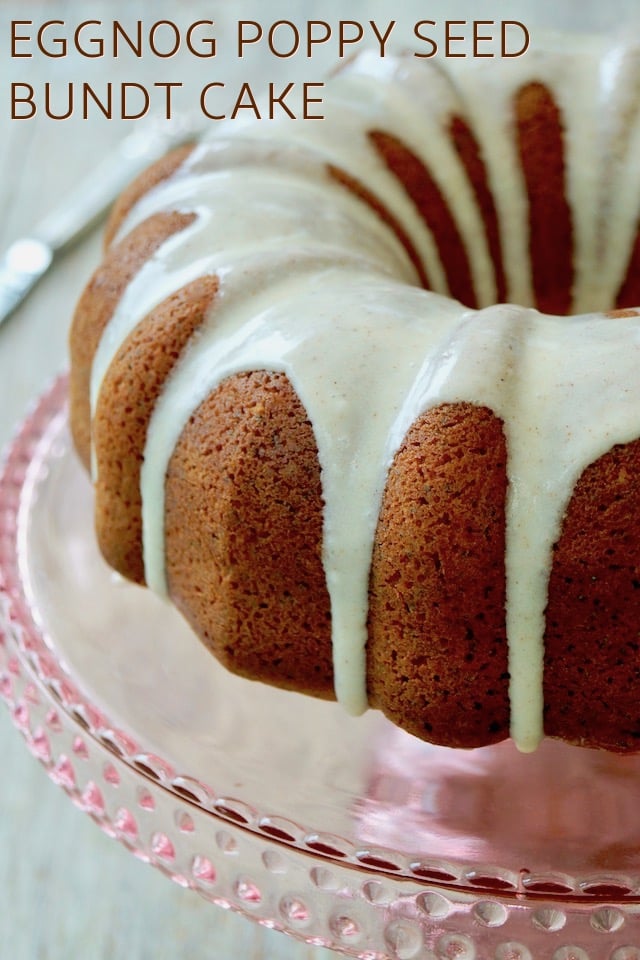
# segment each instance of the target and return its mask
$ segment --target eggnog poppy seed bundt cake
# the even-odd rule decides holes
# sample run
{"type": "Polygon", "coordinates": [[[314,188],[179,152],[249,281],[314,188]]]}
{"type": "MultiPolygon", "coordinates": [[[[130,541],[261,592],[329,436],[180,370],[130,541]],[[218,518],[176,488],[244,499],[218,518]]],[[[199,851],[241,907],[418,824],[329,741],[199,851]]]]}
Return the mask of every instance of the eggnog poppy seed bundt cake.
{"type": "Polygon", "coordinates": [[[341,702],[351,714],[376,707],[410,733],[439,744],[469,748],[512,737],[522,750],[533,749],[543,735],[620,752],[640,750],[640,309],[640,58],[635,48],[612,49],[586,37],[578,43],[558,39],[511,61],[459,61],[445,69],[409,56],[381,59],[365,53],[344,67],[325,87],[325,120],[230,124],[197,146],[176,151],[137,180],[118,202],[108,227],[106,255],[78,303],[71,336],[71,423],[77,449],[95,483],[97,536],[106,560],[122,575],[171,598],[212,653],[239,675],[341,702]]]}

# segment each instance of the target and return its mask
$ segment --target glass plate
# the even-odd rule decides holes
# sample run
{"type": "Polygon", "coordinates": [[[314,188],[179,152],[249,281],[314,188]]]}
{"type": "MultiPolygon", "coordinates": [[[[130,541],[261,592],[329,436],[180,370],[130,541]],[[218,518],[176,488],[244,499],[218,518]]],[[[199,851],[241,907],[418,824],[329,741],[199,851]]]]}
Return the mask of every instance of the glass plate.
{"type": "Polygon", "coordinates": [[[402,733],[375,712],[352,720],[337,706],[239,679],[219,668],[170,606],[109,572],[97,552],[92,531],[90,486],[72,451],[66,415],[66,381],[62,377],[40,401],[8,449],[0,482],[0,692],[28,746],[77,805],[137,856],[208,899],[307,941],[362,958],[539,960],[640,960],[640,758],[613,756],[547,741],[535,755],[520,756],[509,742],[471,752],[432,747],[402,733]]]}

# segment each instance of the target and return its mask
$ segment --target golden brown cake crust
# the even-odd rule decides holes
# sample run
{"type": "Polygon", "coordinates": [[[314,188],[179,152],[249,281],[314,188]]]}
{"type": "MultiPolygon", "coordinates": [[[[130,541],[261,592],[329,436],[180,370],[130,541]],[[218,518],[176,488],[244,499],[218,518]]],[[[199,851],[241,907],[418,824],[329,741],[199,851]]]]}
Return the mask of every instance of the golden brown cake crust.
{"type": "Polygon", "coordinates": [[[635,238],[627,267],[626,274],[616,299],[616,307],[621,308],[637,305],[640,301],[640,229],[635,238]]]}
{"type": "Polygon", "coordinates": [[[114,205],[105,228],[104,241],[105,248],[109,247],[113,241],[122,223],[130,211],[143,196],[154,187],[174,174],[190,155],[194,148],[193,144],[188,144],[174,149],[140,174],[123,192],[114,205]]]}
{"type": "Polygon", "coordinates": [[[430,172],[421,160],[404,144],[397,138],[383,131],[375,130],[369,133],[369,139],[389,169],[400,182],[427,225],[434,230],[434,236],[447,277],[451,296],[472,308],[478,307],[471,275],[468,254],[452,214],[430,172]]]}
{"type": "Polygon", "coordinates": [[[390,470],[374,547],[370,594],[368,661],[368,689],[372,706],[378,707],[403,728],[431,742],[467,747],[496,742],[508,736],[509,713],[507,647],[504,618],[505,590],[504,563],[504,507],[506,491],[506,449],[501,423],[488,409],[462,403],[443,405],[421,416],[411,429],[390,470]]]}
{"type": "Polygon", "coordinates": [[[449,133],[453,144],[464,167],[482,215],[490,256],[495,270],[497,302],[504,302],[507,298],[507,288],[498,218],[494,198],[489,185],[488,176],[481,150],[471,128],[461,116],[452,116],[449,125],[449,133]]]}
{"type": "Polygon", "coordinates": [[[148,425],[164,384],[189,340],[208,314],[218,289],[218,279],[214,276],[204,276],[183,287],[152,310],[136,327],[119,349],[104,379],[94,419],[93,439],[98,471],[96,485],[96,528],[99,545],[108,563],[125,577],[140,583],[144,582],[140,480],[140,474],[148,425]]]}
{"type": "Polygon", "coordinates": [[[231,376],[202,403],[183,432],[170,463],[166,483],[166,557],[169,589],[172,598],[207,646],[229,668],[242,675],[327,698],[334,698],[329,601],[322,562],[322,502],[319,467],[313,433],[304,409],[284,373],[255,372],[231,376]]]}
{"type": "Polygon", "coordinates": [[[520,161],[527,188],[530,225],[530,252],[535,304],[543,313],[564,315],[570,312],[573,280],[573,227],[566,193],[565,172],[565,150],[561,117],[559,110],[551,94],[543,84],[536,82],[522,87],[515,97],[516,135],[520,161]]]}
{"type": "Polygon", "coordinates": [[[143,222],[118,244],[107,252],[102,263],[94,273],[83,293],[76,308],[71,328],[69,344],[71,361],[70,384],[70,421],[75,447],[86,469],[90,469],[91,443],[90,383],[92,363],[101,337],[129,283],[145,263],[168,237],[187,227],[193,220],[193,214],[161,213],[143,222]]]}
{"type": "Polygon", "coordinates": [[[604,747],[615,752],[638,751],[640,742],[640,440],[615,448],[586,469],[574,490],[555,551],[549,587],[544,675],[545,727],[547,734],[584,745],[604,747]]]}

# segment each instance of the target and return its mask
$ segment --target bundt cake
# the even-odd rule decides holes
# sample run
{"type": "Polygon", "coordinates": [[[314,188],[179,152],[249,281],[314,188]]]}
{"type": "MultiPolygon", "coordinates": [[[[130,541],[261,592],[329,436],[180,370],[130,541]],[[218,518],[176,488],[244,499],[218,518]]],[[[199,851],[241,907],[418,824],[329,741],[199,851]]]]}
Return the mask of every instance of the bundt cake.
{"type": "Polygon", "coordinates": [[[170,597],[214,655],[240,675],[342,702],[352,714],[376,707],[411,734],[455,748],[486,745],[512,736],[521,750],[532,750],[544,735],[624,753],[640,748],[640,309],[640,55],[586,38],[570,52],[561,38],[512,61],[455,61],[445,69],[406,54],[393,59],[361,54],[325,85],[325,121],[232,122],[199,144],[173,153],[137,180],[118,202],[108,225],[106,255],[79,301],[71,334],[71,421],[75,444],[95,483],[97,536],[106,560],[122,575],[170,597]]]}

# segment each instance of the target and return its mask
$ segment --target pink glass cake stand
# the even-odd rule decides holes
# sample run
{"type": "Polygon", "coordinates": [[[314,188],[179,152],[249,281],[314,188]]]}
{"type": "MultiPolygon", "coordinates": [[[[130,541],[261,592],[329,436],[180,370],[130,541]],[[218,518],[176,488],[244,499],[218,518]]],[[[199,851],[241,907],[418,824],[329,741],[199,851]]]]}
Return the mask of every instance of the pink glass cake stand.
{"type": "Polygon", "coordinates": [[[28,746],[70,798],[106,832],[138,856],[213,903],[232,908],[266,925],[355,957],[442,960],[640,960],[640,758],[623,758],[546,742],[535,755],[520,756],[510,743],[468,752],[432,747],[405,735],[375,713],[351,720],[338,707],[235,678],[220,668],[166,603],[112,575],[99,557],[93,540],[89,483],[72,452],[67,425],[64,378],[43,397],[9,448],[0,480],[0,692],[28,746]]]}

